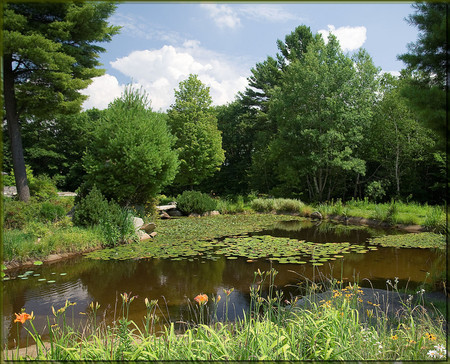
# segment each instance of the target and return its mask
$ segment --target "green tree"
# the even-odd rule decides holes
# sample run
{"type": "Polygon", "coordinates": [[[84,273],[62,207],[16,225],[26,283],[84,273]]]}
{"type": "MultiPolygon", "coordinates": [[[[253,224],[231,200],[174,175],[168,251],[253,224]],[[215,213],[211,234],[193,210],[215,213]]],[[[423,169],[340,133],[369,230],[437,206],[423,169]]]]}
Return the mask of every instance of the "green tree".
{"type": "Polygon", "coordinates": [[[99,53],[105,50],[97,44],[110,41],[112,36],[118,32],[118,27],[110,26],[106,20],[115,11],[115,5],[108,2],[81,2],[49,3],[13,3],[3,4],[3,75],[4,103],[14,171],[19,198],[25,201],[29,200],[29,190],[26,176],[20,124],[29,118],[44,118],[55,113],[77,113],[86,97],[80,94],[79,90],[86,88],[93,77],[102,75],[105,71],[96,68],[99,64],[97,57],[99,53]]]}
{"type": "Polygon", "coordinates": [[[218,171],[225,158],[222,146],[222,137],[220,132],[217,127],[217,119],[213,108],[211,107],[212,101],[208,88],[199,80],[197,75],[191,75],[185,80],[179,83],[179,90],[175,90],[175,102],[168,111],[169,123],[172,132],[177,138],[175,146],[179,154],[180,165],[179,172],[174,182],[180,186],[188,186],[192,189],[206,178],[218,171]]]}
{"type": "Polygon", "coordinates": [[[448,132],[448,126],[446,126],[446,119],[448,96],[448,59],[450,32],[448,25],[448,2],[418,2],[412,6],[416,10],[415,14],[410,15],[408,19],[409,23],[418,27],[419,31],[419,36],[417,41],[408,45],[408,52],[397,57],[408,65],[407,69],[413,76],[403,89],[403,95],[407,97],[424,122],[439,134],[442,146],[448,132]]]}
{"type": "MultiPolygon", "coordinates": [[[[296,191],[307,190],[311,200],[330,199],[339,181],[349,172],[365,175],[365,162],[357,156],[356,151],[363,137],[364,110],[360,110],[362,103],[361,96],[365,94],[355,90],[355,85],[362,82],[352,59],[344,55],[335,37],[331,34],[326,45],[320,35],[316,35],[314,41],[309,44],[303,58],[290,64],[286,68],[281,86],[276,88],[271,101],[269,115],[278,123],[278,132],[270,146],[274,158],[278,161],[278,177],[296,191]]],[[[361,54],[360,58],[367,61],[366,56],[361,54]]]]}
{"type": "Polygon", "coordinates": [[[147,203],[159,193],[166,186],[172,182],[177,170],[178,164],[177,154],[173,147],[175,141],[168,128],[165,114],[153,112],[149,109],[149,103],[147,95],[142,91],[134,90],[129,87],[125,91],[122,96],[111,103],[95,129],[93,133],[93,140],[84,158],[83,163],[87,173],[87,180],[89,185],[96,185],[108,199],[114,199],[123,205],[147,203]]]}
{"type": "Polygon", "coordinates": [[[378,163],[376,178],[384,181],[386,187],[390,187],[390,196],[398,198],[411,194],[415,194],[419,184],[418,181],[425,177],[415,173],[425,161],[429,162],[434,151],[435,141],[430,130],[420,124],[417,114],[412,111],[406,99],[401,94],[402,84],[407,81],[403,79],[398,79],[388,74],[384,74],[382,82],[381,99],[375,109],[369,136],[369,150],[370,158],[378,163]],[[412,184],[415,188],[411,189],[412,184]]]}

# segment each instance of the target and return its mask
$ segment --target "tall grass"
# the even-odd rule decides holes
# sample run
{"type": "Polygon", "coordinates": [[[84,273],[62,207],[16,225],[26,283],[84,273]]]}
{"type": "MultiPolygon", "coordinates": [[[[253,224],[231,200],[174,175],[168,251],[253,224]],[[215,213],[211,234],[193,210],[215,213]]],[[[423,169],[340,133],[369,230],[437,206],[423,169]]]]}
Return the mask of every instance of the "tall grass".
{"type": "MultiPolygon", "coordinates": [[[[218,295],[206,303],[203,295],[190,306],[192,315],[183,332],[176,331],[174,323],[169,323],[159,332],[155,333],[154,327],[157,302],[144,299],[147,311],[142,328],[128,318],[129,306],[138,298],[126,293],[121,295],[121,308],[111,326],[98,321],[100,305],[92,302],[88,310],[88,321],[82,330],[76,331],[67,323],[66,314],[72,303],[68,302],[60,309],[53,309],[54,317],[47,322],[50,329],[50,344],[45,345],[31,323],[23,324],[36,343],[35,357],[16,350],[4,351],[4,359],[77,360],[256,360],[424,360],[446,356],[444,345],[446,336],[442,316],[431,317],[422,305],[414,306],[408,298],[404,303],[405,309],[395,316],[389,317],[374,301],[370,310],[363,311],[361,290],[357,284],[344,285],[336,280],[328,280],[321,288],[327,288],[328,297],[321,300],[315,295],[321,287],[313,281],[309,284],[309,295],[301,303],[296,297],[289,303],[275,287],[276,270],[266,272],[256,272],[250,288],[250,310],[235,321],[217,321],[218,295]]],[[[230,290],[224,290],[225,307],[228,311],[230,290]]],[[[391,289],[396,289],[396,283],[391,285],[391,289]]]]}

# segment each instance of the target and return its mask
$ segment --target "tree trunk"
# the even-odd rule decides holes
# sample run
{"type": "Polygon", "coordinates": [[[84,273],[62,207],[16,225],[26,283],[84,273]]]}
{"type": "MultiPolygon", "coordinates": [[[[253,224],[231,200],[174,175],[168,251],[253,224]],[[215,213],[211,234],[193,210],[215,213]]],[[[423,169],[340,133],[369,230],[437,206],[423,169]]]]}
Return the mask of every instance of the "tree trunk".
{"type": "Polygon", "coordinates": [[[10,140],[13,163],[13,167],[19,200],[28,202],[30,198],[30,193],[26,174],[26,170],[23,152],[22,142],[16,104],[14,85],[14,77],[12,69],[12,55],[4,55],[3,60],[4,102],[9,136],[10,140]]]}

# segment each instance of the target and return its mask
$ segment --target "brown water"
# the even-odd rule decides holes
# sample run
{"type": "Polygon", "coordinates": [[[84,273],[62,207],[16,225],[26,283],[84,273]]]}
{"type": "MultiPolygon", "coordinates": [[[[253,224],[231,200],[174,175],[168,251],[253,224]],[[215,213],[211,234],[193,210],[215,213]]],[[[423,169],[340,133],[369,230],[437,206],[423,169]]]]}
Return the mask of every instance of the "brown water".
{"type": "MultiPolygon", "coordinates": [[[[272,267],[279,271],[274,284],[283,290],[286,298],[299,293],[298,284],[305,278],[320,280],[321,276],[347,279],[352,282],[357,281],[363,286],[372,285],[376,288],[386,288],[386,280],[398,277],[400,287],[414,288],[424,281],[426,274],[435,268],[443,254],[430,249],[381,248],[361,254],[346,254],[343,258],[325,264],[318,269],[309,263],[304,265],[280,264],[263,259],[250,263],[243,258],[228,260],[222,256],[217,261],[196,259],[191,262],[186,260],[174,261],[167,259],[149,259],[122,261],[106,261],[92,260],[81,257],[11,273],[11,280],[3,282],[3,323],[4,337],[10,347],[14,347],[14,341],[17,337],[17,325],[12,322],[23,307],[27,313],[33,311],[36,318],[33,323],[40,333],[46,332],[47,316],[53,324],[52,306],[58,309],[64,306],[66,299],[77,304],[67,310],[67,321],[76,325],[86,319],[80,312],[87,312],[90,302],[98,302],[100,307],[99,313],[110,323],[113,319],[117,301],[116,315],[118,316],[121,304],[120,293],[128,292],[138,296],[131,305],[129,318],[140,324],[146,312],[144,299],[158,299],[161,310],[159,314],[161,323],[190,319],[189,304],[197,294],[220,295],[224,298],[224,289],[235,288],[230,297],[230,316],[239,315],[249,307],[249,288],[254,278],[254,272],[258,270],[268,270],[272,267]],[[27,270],[35,271],[26,280],[16,277],[27,270]],[[56,283],[47,283],[52,279],[56,283]]],[[[364,244],[369,237],[395,232],[324,224],[315,226],[310,223],[286,222],[278,225],[275,229],[258,233],[295,238],[315,242],[345,242],[364,244]]],[[[20,328],[21,346],[26,346],[26,332],[20,328]]],[[[223,298],[218,307],[219,320],[224,310],[223,298]]]]}

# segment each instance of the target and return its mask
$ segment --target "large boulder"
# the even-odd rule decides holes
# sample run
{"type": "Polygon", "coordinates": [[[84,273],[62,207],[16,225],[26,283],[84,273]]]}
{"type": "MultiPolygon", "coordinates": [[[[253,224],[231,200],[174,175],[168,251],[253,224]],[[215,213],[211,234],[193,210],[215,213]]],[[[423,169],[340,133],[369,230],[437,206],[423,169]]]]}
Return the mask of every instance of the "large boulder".
{"type": "Polygon", "coordinates": [[[139,230],[144,224],[144,222],[142,218],[137,217],[133,217],[133,223],[135,230],[139,230]]]}
{"type": "Polygon", "coordinates": [[[323,218],[322,214],[320,212],[317,211],[313,212],[310,216],[310,218],[315,219],[322,220],[323,218]]]}

